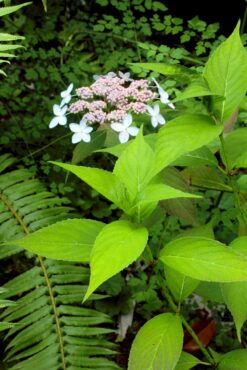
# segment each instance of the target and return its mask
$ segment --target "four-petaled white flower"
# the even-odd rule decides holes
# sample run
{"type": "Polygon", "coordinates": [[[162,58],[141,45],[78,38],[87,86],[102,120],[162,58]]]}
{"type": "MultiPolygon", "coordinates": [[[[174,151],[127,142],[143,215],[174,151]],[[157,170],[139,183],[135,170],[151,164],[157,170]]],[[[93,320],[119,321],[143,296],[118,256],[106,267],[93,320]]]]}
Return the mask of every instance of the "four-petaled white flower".
{"type": "Polygon", "coordinates": [[[82,119],[79,124],[73,123],[72,122],[69,126],[71,131],[75,133],[72,136],[72,143],[75,144],[81,141],[88,142],[86,143],[90,142],[91,138],[90,133],[92,132],[93,128],[88,126],[87,125],[86,121],[82,119]]]}
{"type": "Polygon", "coordinates": [[[165,121],[164,117],[160,114],[160,108],[158,104],[155,104],[153,108],[147,105],[146,108],[149,113],[151,117],[151,122],[153,127],[157,127],[159,125],[157,124],[164,125],[166,121],[165,121]]]}
{"type": "Polygon", "coordinates": [[[119,139],[120,143],[124,143],[128,141],[129,140],[129,136],[135,136],[137,135],[139,130],[138,128],[134,126],[130,127],[132,123],[132,116],[131,114],[127,114],[124,118],[122,122],[123,123],[116,122],[111,124],[111,127],[114,131],[119,132],[119,139]]]}
{"type": "Polygon", "coordinates": [[[53,112],[55,116],[51,121],[49,125],[49,128],[53,128],[57,126],[58,125],[62,125],[62,126],[66,125],[67,121],[67,117],[65,115],[68,107],[66,105],[62,107],[56,104],[54,105],[53,106],[53,112]]]}
{"type": "Polygon", "coordinates": [[[130,78],[130,73],[128,72],[124,73],[120,71],[118,72],[120,79],[121,77],[124,81],[129,82],[134,80],[130,78]]]}
{"type": "Polygon", "coordinates": [[[72,97],[71,92],[73,89],[73,83],[71,83],[66,90],[62,91],[61,93],[61,97],[63,98],[60,104],[60,108],[61,107],[64,105],[69,103],[72,97]]]}
{"type": "Polygon", "coordinates": [[[162,88],[156,80],[155,78],[152,78],[156,85],[158,89],[158,91],[160,95],[160,101],[164,104],[168,105],[170,108],[175,109],[175,108],[174,104],[170,102],[168,93],[162,88]]]}

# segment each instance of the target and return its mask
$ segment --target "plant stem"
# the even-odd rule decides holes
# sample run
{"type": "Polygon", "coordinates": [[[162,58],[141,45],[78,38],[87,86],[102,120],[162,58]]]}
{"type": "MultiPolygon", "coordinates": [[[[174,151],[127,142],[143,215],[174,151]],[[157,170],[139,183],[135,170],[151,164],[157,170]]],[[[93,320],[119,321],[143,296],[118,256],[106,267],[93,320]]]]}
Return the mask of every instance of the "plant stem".
{"type": "Polygon", "coordinates": [[[22,161],[25,159],[38,153],[41,152],[50,146],[66,137],[70,136],[71,134],[72,133],[67,133],[69,134],[66,134],[58,138],[57,138],[48,144],[44,146],[43,147],[36,150],[25,156],[20,159],[19,160],[19,161],[17,162],[22,161]]]}
{"type": "Polygon", "coordinates": [[[180,306],[176,306],[167,288],[165,287],[163,290],[164,295],[168,302],[171,308],[174,312],[180,316],[183,326],[184,326],[194,340],[204,355],[207,360],[210,364],[215,365],[215,362],[210,353],[204,346],[200,340],[195,332],[190,325],[179,311],[180,306]]]}

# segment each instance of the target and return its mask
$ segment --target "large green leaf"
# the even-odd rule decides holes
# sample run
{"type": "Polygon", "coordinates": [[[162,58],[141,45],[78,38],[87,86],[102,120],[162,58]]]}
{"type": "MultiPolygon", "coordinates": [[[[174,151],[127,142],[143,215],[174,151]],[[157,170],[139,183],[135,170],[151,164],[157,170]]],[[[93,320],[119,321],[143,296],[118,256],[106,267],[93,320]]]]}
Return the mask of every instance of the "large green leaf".
{"type": "Polygon", "coordinates": [[[123,183],[121,181],[116,175],[110,172],[101,169],[88,167],[84,166],[79,166],[67,164],[56,162],[50,162],[61,167],[71,172],[77,176],[101,194],[121,208],[125,209],[126,205],[126,190],[123,183]]]}
{"type": "Polygon", "coordinates": [[[247,368],[247,350],[245,349],[238,349],[233,351],[232,351],[225,354],[221,359],[219,363],[218,368],[220,370],[246,370],[247,368]]]}
{"type": "Polygon", "coordinates": [[[178,362],[182,350],[183,334],[181,321],[180,317],[170,313],[165,313],[157,316],[148,321],[139,331],[132,345],[129,358],[128,370],[173,370],[178,362]]]}
{"type": "Polygon", "coordinates": [[[215,107],[219,118],[222,122],[228,118],[242,101],[247,89],[247,54],[242,44],[239,34],[240,23],[239,22],[234,31],[228,39],[217,48],[209,59],[205,67],[204,76],[212,92],[222,96],[226,99],[218,101],[215,98],[215,107]]]}
{"type": "Polygon", "coordinates": [[[160,257],[164,264],[169,266],[181,273],[190,277],[203,281],[224,282],[247,281],[247,260],[241,256],[238,255],[221,243],[212,239],[200,237],[187,237],[177,239],[167,244],[161,252],[160,257]]]}
{"type": "Polygon", "coordinates": [[[165,266],[165,271],[166,281],[169,288],[175,298],[178,302],[181,302],[191,294],[196,288],[199,284],[199,280],[194,279],[190,277],[184,275],[179,272],[168,266],[165,266]]]}
{"type": "Polygon", "coordinates": [[[225,301],[223,297],[220,283],[207,282],[203,281],[204,282],[201,282],[195,290],[195,293],[203,297],[204,299],[223,304],[225,303],[225,301]]]}
{"type": "Polygon", "coordinates": [[[206,80],[202,77],[200,76],[195,80],[182,92],[172,101],[175,102],[183,100],[190,98],[197,97],[215,95],[215,93],[210,90],[206,80]]]}
{"type": "MultiPolygon", "coordinates": [[[[238,282],[234,283],[226,284],[221,284],[221,288],[222,292],[225,302],[233,317],[236,328],[239,341],[241,342],[241,329],[243,324],[247,318],[247,282],[238,282]]],[[[235,239],[230,245],[230,246],[235,252],[240,254],[243,258],[247,258],[247,236],[243,236],[235,239]]]]}
{"type": "Polygon", "coordinates": [[[147,229],[143,227],[139,227],[132,223],[120,220],[121,221],[116,221],[104,227],[97,237],[91,253],[90,262],[91,271],[89,287],[85,296],[84,301],[92,294],[94,290],[104,282],[122,270],[137,259],[141,254],[146,246],[148,235],[147,229]]]}
{"type": "Polygon", "coordinates": [[[172,165],[177,166],[193,166],[204,165],[215,166],[219,165],[213,153],[205,146],[202,147],[184,155],[183,155],[175,160],[172,164],[172,165]]]}
{"type": "MultiPolygon", "coordinates": [[[[175,298],[179,302],[181,302],[193,292],[197,287],[200,283],[200,281],[184,275],[179,272],[168,266],[165,266],[165,271],[166,281],[169,288],[175,298]]],[[[191,236],[201,236],[209,238],[214,238],[214,235],[211,224],[207,224],[202,226],[189,229],[179,234],[177,238],[181,238],[191,236]]]]}
{"type": "Polygon", "coordinates": [[[186,352],[182,352],[178,362],[174,370],[189,370],[195,367],[196,365],[203,364],[200,360],[190,354],[186,352]]]}
{"type": "Polygon", "coordinates": [[[145,190],[141,193],[139,202],[141,203],[150,202],[155,202],[157,201],[170,199],[177,198],[201,198],[201,196],[190,193],[187,193],[174,188],[164,184],[151,184],[147,186],[145,190]]]}
{"type": "Polygon", "coordinates": [[[230,171],[233,167],[239,168],[242,167],[247,167],[247,127],[245,128],[240,128],[229,133],[224,139],[224,153],[221,149],[221,156],[224,162],[227,166],[230,171]]]}
{"type": "Polygon", "coordinates": [[[232,188],[228,185],[227,184],[227,176],[223,174],[216,168],[209,167],[205,166],[197,166],[195,167],[191,167],[187,168],[183,171],[183,175],[187,178],[189,182],[192,186],[196,186],[200,188],[212,189],[222,191],[232,192],[232,188]]]}
{"type": "MultiPolygon", "coordinates": [[[[169,215],[174,215],[182,219],[188,224],[192,224],[193,225],[197,224],[197,214],[196,203],[193,199],[187,198],[178,198],[162,201],[161,205],[165,208],[169,215]]],[[[190,192],[190,188],[189,183],[187,180],[179,170],[173,167],[166,167],[161,173],[162,178],[164,183],[175,188],[180,190],[184,192],[190,192]]]]}
{"type": "Polygon", "coordinates": [[[104,223],[98,221],[82,219],[71,219],[69,220],[65,220],[43,228],[33,233],[29,234],[21,239],[7,242],[5,244],[18,246],[39,255],[54,259],[60,260],[84,262],[89,262],[89,259],[92,248],[96,238],[105,225],[104,223]]]}
{"type": "Polygon", "coordinates": [[[247,282],[237,282],[231,283],[221,284],[221,288],[223,297],[225,302],[233,317],[236,328],[239,341],[241,342],[241,329],[243,325],[247,318],[247,282]]]}
{"type": "Polygon", "coordinates": [[[117,161],[114,168],[114,173],[125,185],[128,190],[129,195],[131,200],[134,200],[138,193],[139,195],[147,185],[153,176],[153,169],[155,158],[154,153],[150,146],[146,143],[142,134],[142,130],[141,129],[134,141],[128,146],[120,157],[117,161]]]}
{"type": "Polygon", "coordinates": [[[71,161],[74,165],[79,163],[80,162],[81,162],[94,151],[102,147],[105,141],[106,136],[106,132],[104,131],[98,131],[93,133],[92,132],[91,141],[88,143],[82,142],[78,143],[73,151],[72,161],[71,161]]]}
{"type": "Polygon", "coordinates": [[[170,121],[163,127],[162,127],[157,135],[155,169],[156,173],[160,172],[164,168],[181,156],[187,153],[197,149],[210,142],[220,134],[222,130],[222,126],[216,126],[212,119],[203,115],[194,115],[182,115],[170,121]]]}

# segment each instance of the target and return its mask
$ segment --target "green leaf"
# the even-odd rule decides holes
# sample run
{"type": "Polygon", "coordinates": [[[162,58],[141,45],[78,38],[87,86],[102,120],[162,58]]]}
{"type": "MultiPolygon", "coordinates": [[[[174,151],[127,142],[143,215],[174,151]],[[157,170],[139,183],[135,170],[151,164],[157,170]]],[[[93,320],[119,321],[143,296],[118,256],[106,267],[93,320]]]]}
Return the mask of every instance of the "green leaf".
{"type": "MultiPolygon", "coordinates": [[[[233,317],[236,328],[239,341],[241,342],[241,329],[243,324],[247,318],[247,282],[236,282],[238,283],[221,284],[222,295],[223,295],[225,302],[233,317]]],[[[240,255],[244,258],[247,258],[247,236],[243,236],[235,239],[230,245],[233,251],[234,251],[240,255]]]]}
{"type": "Polygon", "coordinates": [[[247,368],[247,350],[245,349],[238,349],[224,354],[219,363],[218,368],[220,370],[246,370],[247,368]]]}
{"type": "Polygon", "coordinates": [[[187,193],[174,188],[164,184],[149,184],[141,194],[140,197],[141,198],[138,203],[153,202],[157,202],[161,200],[164,200],[176,198],[201,198],[201,196],[190,193],[187,193]]]}
{"type": "Polygon", "coordinates": [[[203,364],[200,360],[190,354],[186,352],[182,352],[178,362],[174,370],[189,370],[193,368],[197,365],[199,364],[203,364]]]}
{"type": "Polygon", "coordinates": [[[104,227],[97,237],[91,253],[90,262],[91,271],[89,287],[85,296],[84,301],[95,291],[95,289],[108,279],[116,274],[135,261],[141,254],[146,246],[148,235],[147,229],[143,227],[138,227],[134,224],[127,221],[121,221],[112,222],[112,223],[104,227]]]}
{"type": "Polygon", "coordinates": [[[153,176],[153,169],[155,158],[154,153],[150,146],[146,143],[142,134],[142,130],[141,129],[137,136],[125,150],[116,163],[114,169],[113,173],[124,183],[128,191],[131,200],[134,200],[136,196],[142,192],[149,182],[153,176]]]}
{"type": "Polygon", "coordinates": [[[232,192],[232,188],[228,185],[226,184],[227,178],[228,177],[221,173],[218,169],[205,166],[198,166],[196,167],[192,167],[188,168],[183,171],[183,174],[188,180],[191,185],[203,188],[212,189],[222,191],[232,192]]]}
{"type": "Polygon", "coordinates": [[[223,297],[226,304],[233,317],[237,332],[238,339],[241,343],[241,329],[243,325],[247,318],[247,282],[236,282],[234,283],[221,284],[221,288],[223,297]]]}
{"type": "Polygon", "coordinates": [[[71,172],[77,176],[84,181],[98,192],[124,210],[126,207],[126,190],[124,185],[116,175],[110,172],[101,169],[82,166],[71,165],[69,164],[65,164],[57,162],[50,162],[63,168],[71,172]]]}
{"type": "Polygon", "coordinates": [[[10,57],[15,57],[15,55],[14,54],[4,53],[0,52],[0,57],[7,57],[12,58],[10,57]]]}
{"type": "Polygon", "coordinates": [[[11,50],[14,50],[19,48],[23,48],[24,47],[20,45],[4,44],[5,45],[1,44],[0,47],[0,52],[11,50]]]}
{"type": "Polygon", "coordinates": [[[104,130],[99,132],[94,132],[91,137],[91,141],[88,143],[81,142],[77,144],[73,152],[72,160],[72,164],[77,164],[82,161],[87,157],[94,151],[102,147],[105,141],[106,134],[104,130]]]}
{"type": "MultiPolygon", "coordinates": [[[[184,275],[179,272],[168,266],[164,267],[165,272],[167,284],[170,290],[177,301],[181,302],[193,292],[197,287],[200,283],[200,281],[189,277],[184,275]]],[[[214,235],[211,224],[207,224],[202,226],[189,229],[179,234],[177,238],[181,238],[191,236],[201,236],[209,238],[214,238],[214,235]]]]}
{"type": "MultiPolygon", "coordinates": [[[[178,198],[162,201],[161,206],[166,209],[167,213],[171,215],[175,215],[175,216],[183,219],[187,223],[192,225],[197,224],[196,210],[195,201],[189,198],[178,198]]],[[[185,192],[190,192],[189,182],[187,180],[179,170],[173,167],[166,167],[161,173],[162,178],[164,183],[185,192]]]]}
{"type": "Polygon", "coordinates": [[[195,293],[203,297],[204,299],[223,304],[225,303],[224,299],[222,295],[221,285],[219,283],[205,282],[200,282],[200,283],[196,289],[195,288],[195,293]]]}
{"type": "Polygon", "coordinates": [[[13,41],[23,39],[21,40],[25,39],[25,37],[17,35],[15,35],[4,33],[0,33],[0,41],[13,41]]]}
{"type": "Polygon", "coordinates": [[[240,104],[246,93],[247,85],[247,54],[242,44],[239,34],[240,21],[230,37],[217,48],[209,59],[205,67],[204,77],[207,81],[211,91],[226,98],[222,101],[217,101],[215,98],[215,106],[216,112],[222,122],[230,116],[240,104]]]}
{"type": "Polygon", "coordinates": [[[181,273],[192,278],[205,281],[222,282],[247,281],[247,260],[233,252],[230,248],[228,248],[223,244],[217,241],[201,237],[187,237],[177,239],[167,244],[161,252],[160,258],[164,264],[169,266],[181,273]]]}
{"type": "Polygon", "coordinates": [[[224,152],[221,151],[221,157],[225,164],[227,164],[229,170],[235,167],[236,168],[247,167],[247,127],[243,128],[240,128],[233,131],[224,137],[224,152]]]}
{"type": "Polygon", "coordinates": [[[173,166],[194,166],[203,165],[215,166],[219,165],[215,157],[211,151],[205,146],[202,147],[196,150],[181,156],[172,163],[173,166]]]}
{"type": "Polygon", "coordinates": [[[155,169],[156,173],[160,172],[164,168],[170,164],[182,155],[197,149],[210,142],[220,134],[222,130],[222,126],[216,126],[212,119],[203,115],[182,115],[168,122],[163,128],[161,128],[157,135],[156,148],[156,158],[155,163],[156,167],[155,169]]]}
{"type": "Polygon", "coordinates": [[[42,2],[45,12],[47,12],[47,0],[42,0],[42,2]]]}
{"type": "Polygon", "coordinates": [[[182,92],[173,100],[171,101],[176,102],[190,98],[199,97],[205,96],[216,95],[216,93],[212,92],[209,87],[206,80],[202,77],[200,77],[195,80],[182,92]]]}
{"type": "Polygon", "coordinates": [[[199,280],[194,279],[184,275],[179,272],[168,266],[165,266],[164,271],[165,269],[165,273],[167,284],[175,299],[179,302],[181,302],[191,294],[196,288],[199,284],[199,280]]]}
{"type": "Polygon", "coordinates": [[[81,219],[73,219],[71,220],[65,220],[52,225],[48,226],[28,235],[21,239],[10,241],[3,244],[8,245],[13,245],[21,247],[36,254],[54,259],[70,261],[89,262],[90,253],[96,238],[105,225],[101,222],[92,220],[81,219]]]}
{"type": "Polygon", "coordinates": [[[128,370],[156,370],[160,369],[165,370],[173,370],[178,362],[182,350],[183,334],[181,321],[180,317],[170,313],[165,313],[154,317],[146,323],[144,325],[139,331],[133,342],[130,353],[128,366],[128,370]]]}
{"type": "Polygon", "coordinates": [[[6,15],[17,11],[23,7],[28,5],[32,4],[31,2],[27,2],[27,3],[20,4],[20,5],[4,7],[5,8],[0,8],[0,17],[4,16],[6,15]]]}

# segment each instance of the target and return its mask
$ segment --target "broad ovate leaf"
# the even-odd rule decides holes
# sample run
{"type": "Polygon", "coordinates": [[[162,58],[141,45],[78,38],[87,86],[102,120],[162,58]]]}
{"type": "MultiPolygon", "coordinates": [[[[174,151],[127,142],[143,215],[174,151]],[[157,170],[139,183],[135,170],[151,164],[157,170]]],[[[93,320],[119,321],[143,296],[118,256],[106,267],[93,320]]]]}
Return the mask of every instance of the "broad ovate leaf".
{"type": "Polygon", "coordinates": [[[137,226],[131,222],[120,220],[111,223],[104,227],[97,237],[91,253],[90,262],[91,273],[89,286],[85,296],[84,301],[104,282],[134,262],[142,253],[146,245],[148,237],[148,232],[146,228],[137,226]]]}
{"type": "MultiPolygon", "coordinates": [[[[241,329],[243,325],[247,318],[247,282],[238,282],[234,283],[226,284],[221,284],[221,288],[223,297],[225,302],[233,317],[236,328],[239,341],[241,342],[241,329]]],[[[230,245],[233,251],[234,251],[242,256],[247,259],[247,236],[243,236],[235,239],[230,245]]]]}
{"type": "Polygon", "coordinates": [[[156,316],[144,324],[137,334],[132,345],[129,358],[128,370],[174,370],[181,354],[183,338],[183,332],[181,320],[179,316],[169,313],[166,313],[156,316]]]}
{"type": "Polygon", "coordinates": [[[7,242],[4,244],[19,246],[31,252],[48,258],[60,260],[83,262],[89,262],[90,254],[96,238],[105,225],[104,223],[98,221],[82,219],[68,219],[43,228],[20,239],[7,242]]]}
{"type": "Polygon", "coordinates": [[[183,155],[177,159],[171,164],[174,166],[192,166],[205,165],[214,166],[214,167],[218,165],[218,163],[213,153],[205,146],[202,147],[184,155],[183,155]]]}
{"type": "Polygon", "coordinates": [[[233,167],[240,168],[247,168],[247,127],[244,128],[240,128],[233,131],[226,135],[224,139],[224,151],[221,151],[221,156],[225,164],[230,171],[233,167]]]}
{"type": "Polygon", "coordinates": [[[213,120],[207,116],[203,115],[192,114],[188,115],[182,115],[170,121],[160,129],[157,135],[155,159],[155,172],[157,173],[183,155],[199,148],[209,143],[217,137],[222,132],[222,126],[217,126],[213,120]]]}
{"type": "MultiPolygon", "coordinates": [[[[168,266],[165,266],[165,271],[166,281],[169,288],[175,298],[179,302],[181,302],[193,292],[197,288],[200,283],[200,281],[187,276],[179,272],[168,266]]],[[[179,234],[177,238],[181,238],[191,236],[201,236],[209,238],[214,238],[214,235],[211,224],[207,224],[202,226],[188,229],[180,234],[179,234]]]]}
{"type": "Polygon", "coordinates": [[[206,64],[204,72],[204,76],[209,86],[210,90],[216,94],[224,97],[224,100],[220,100],[214,99],[215,109],[219,119],[223,122],[232,114],[242,101],[246,93],[247,87],[247,54],[245,49],[242,44],[239,33],[240,21],[228,39],[221,44],[213,53],[206,64]]]}
{"type": "Polygon", "coordinates": [[[120,208],[125,209],[126,205],[126,190],[123,183],[121,181],[116,175],[108,171],[96,168],[59,163],[60,162],[50,162],[61,167],[71,172],[87,183],[89,185],[105,197],[110,200],[114,203],[120,208]]]}
{"type": "Polygon", "coordinates": [[[247,281],[247,259],[235,253],[220,242],[208,238],[200,237],[187,237],[174,240],[166,245],[161,252],[160,258],[164,264],[174,269],[183,274],[198,280],[217,282],[226,282],[247,281]]]}
{"type": "Polygon", "coordinates": [[[184,275],[180,273],[172,268],[168,266],[165,266],[165,271],[166,281],[169,288],[176,300],[176,301],[181,302],[191,294],[196,288],[199,285],[200,281],[184,275]]]}
{"type": "Polygon", "coordinates": [[[145,189],[142,193],[141,193],[139,202],[141,203],[150,202],[154,202],[158,201],[163,200],[178,198],[201,198],[201,196],[190,193],[184,192],[164,184],[149,184],[145,189]]]}
{"type": "Polygon", "coordinates": [[[153,151],[149,145],[145,140],[142,134],[142,130],[141,129],[137,136],[125,150],[116,163],[114,169],[114,173],[125,185],[128,191],[131,200],[134,200],[137,195],[142,192],[142,191],[149,182],[153,175],[153,168],[155,159],[153,151]]]}
{"type": "Polygon", "coordinates": [[[236,349],[238,350],[231,351],[227,353],[223,356],[222,357],[220,361],[217,369],[220,370],[246,370],[247,368],[247,349],[236,349]]]}
{"type": "Polygon", "coordinates": [[[236,328],[239,341],[241,342],[241,329],[243,325],[247,318],[247,282],[237,282],[231,283],[221,284],[221,288],[224,301],[227,306],[233,317],[236,328]]]}
{"type": "Polygon", "coordinates": [[[193,81],[192,81],[190,85],[173,100],[173,102],[175,102],[183,100],[190,98],[206,96],[215,95],[215,93],[211,91],[208,85],[206,80],[202,77],[200,77],[202,76],[198,77],[193,81]]]}

